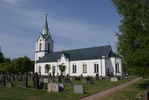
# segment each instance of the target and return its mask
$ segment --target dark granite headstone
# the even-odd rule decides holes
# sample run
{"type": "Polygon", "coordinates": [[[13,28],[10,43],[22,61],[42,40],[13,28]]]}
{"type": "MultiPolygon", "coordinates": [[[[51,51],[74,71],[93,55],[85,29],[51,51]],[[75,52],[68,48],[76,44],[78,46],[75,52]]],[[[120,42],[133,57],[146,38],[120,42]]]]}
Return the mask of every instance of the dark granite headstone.
{"type": "Polygon", "coordinates": [[[84,89],[83,85],[74,85],[74,93],[84,94],[84,89]]]}
{"type": "Polygon", "coordinates": [[[39,77],[37,71],[33,76],[34,89],[39,89],[39,77]]]}
{"type": "Polygon", "coordinates": [[[3,74],[2,77],[2,86],[5,86],[6,84],[6,75],[3,74]]]}
{"type": "Polygon", "coordinates": [[[99,74],[96,74],[96,81],[99,81],[99,74]]]}
{"type": "Polygon", "coordinates": [[[8,82],[7,85],[7,87],[12,87],[12,82],[8,82]]]}
{"type": "Polygon", "coordinates": [[[93,85],[94,85],[94,83],[93,78],[90,78],[89,83],[93,85]]]}
{"type": "Polygon", "coordinates": [[[72,81],[70,77],[68,76],[67,76],[64,81],[64,83],[72,83],[72,81]]]}
{"type": "Polygon", "coordinates": [[[62,83],[62,76],[60,76],[62,75],[58,76],[58,83],[62,83]]]}
{"type": "Polygon", "coordinates": [[[18,75],[15,75],[15,81],[18,81],[18,75]]]}
{"type": "Polygon", "coordinates": [[[64,91],[64,84],[63,83],[59,83],[59,91],[64,91]]]}
{"type": "Polygon", "coordinates": [[[40,89],[47,89],[47,83],[41,82],[39,86],[40,89]]]}
{"type": "Polygon", "coordinates": [[[81,75],[81,77],[80,75],[81,82],[84,78],[82,74],[81,75]]]}
{"type": "Polygon", "coordinates": [[[48,76],[48,83],[52,83],[53,81],[51,74],[51,72],[48,76]]]}
{"type": "Polygon", "coordinates": [[[19,76],[19,81],[23,81],[23,75],[21,73],[19,76]]]}
{"type": "Polygon", "coordinates": [[[14,82],[15,80],[15,75],[13,73],[12,78],[14,82]]]}
{"type": "Polygon", "coordinates": [[[26,73],[23,77],[23,86],[24,88],[28,87],[28,77],[26,73]]]}

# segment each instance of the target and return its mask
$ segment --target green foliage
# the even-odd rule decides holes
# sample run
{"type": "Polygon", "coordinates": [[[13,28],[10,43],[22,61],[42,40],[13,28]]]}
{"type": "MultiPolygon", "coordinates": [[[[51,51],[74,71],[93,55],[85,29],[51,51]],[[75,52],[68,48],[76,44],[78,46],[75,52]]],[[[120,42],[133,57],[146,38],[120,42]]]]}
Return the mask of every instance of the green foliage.
{"type": "Polygon", "coordinates": [[[26,57],[20,57],[18,58],[13,61],[13,65],[15,72],[23,72],[21,73],[26,72],[30,70],[33,69],[34,65],[34,64],[29,58],[25,56],[26,57]]]}
{"type": "Polygon", "coordinates": [[[51,65],[48,65],[48,63],[45,67],[48,72],[49,72],[50,68],[51,70],[51,65]]]}
{"type": "Polygon", "coordinates": [[[116,34],[118,38],[117,47],[118,52],[122,57],[122,59],[124,63],[125,71],[129,73],[139,75],[145,77],[143,76],[149,75],[149,58],[149,35],[149,1],[147,0],[111,0],[111,1],[117,9],[117,12],[122,16],[121,25],[119,25],[119,32],[117,33],[116,34]]]}
{"type": "Polygon", "coordinates": [[[3,54],[4,53],[0,52],[0,63],[3,63],[5,59],[3,54]]]}
{"type": "Polygon", "coordinates": [[[23,73],[28,71],[34,68],[34,62],[29,59],[29,58],[25,56],[26,57],[20,57],[16,59],[13,59],[11,62],[11,59],[7,58],[5,59],[3,63],[0,64],[0,72],[9,73],[11,73],[16,72],[14,73],[22,72],[23,73]]]}
{"type": "Polygon", "coordinates": [[[65,71],[66,67],[64,64],[60,64],[62,65],[58,65],[61,72],[61,74],[65,71]]]}

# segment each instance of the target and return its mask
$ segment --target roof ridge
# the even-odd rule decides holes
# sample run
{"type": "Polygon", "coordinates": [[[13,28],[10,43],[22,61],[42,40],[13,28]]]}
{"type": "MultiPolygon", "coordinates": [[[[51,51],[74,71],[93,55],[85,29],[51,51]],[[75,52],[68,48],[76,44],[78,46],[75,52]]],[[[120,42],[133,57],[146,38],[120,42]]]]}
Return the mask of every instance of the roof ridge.
{"type": "Polygon", "coordinates": [[[90,47],[86,48],[74,49],[61,51],[55,51],[57,52],[61,52],[74,51],[86,49],[89,49],[102,47],[106,47],[110,46],[111,47],[110,45],[104,45],[106,46],[102,46],[90,47]]]}

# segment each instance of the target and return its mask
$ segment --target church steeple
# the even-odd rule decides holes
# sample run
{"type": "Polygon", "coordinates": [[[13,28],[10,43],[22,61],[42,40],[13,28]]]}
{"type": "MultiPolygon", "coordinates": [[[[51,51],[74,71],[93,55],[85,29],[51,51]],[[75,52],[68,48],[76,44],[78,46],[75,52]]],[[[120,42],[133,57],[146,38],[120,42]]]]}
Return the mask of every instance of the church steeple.
{"type": "Polygon", "coordinates": [[[53,51],[54,45],[54,41],[53,41],[49,31],[48,24],[47,15],[46,13],[46,17],[44,25],[42,29],[42,31],[39,38],[38,38],[36,42],[36,46],[35,61],[36,61],[43,57],[44,56],[48,53],[54,52],[53,51]]]}
{"type": "Polygon", "coordinates": [[[44,26],[42,30],[42,34],[48,34],[49,32],[48,23],[47,19],[47,15],[46,13],[46,18],[44,26]]]}
{"type": "Polygon", "coordinates": [[[45,24],[43,28],[43,29],[47,29],[48,31],[48,26],[47,17],[47,13],[46,16],[45,24]]]}

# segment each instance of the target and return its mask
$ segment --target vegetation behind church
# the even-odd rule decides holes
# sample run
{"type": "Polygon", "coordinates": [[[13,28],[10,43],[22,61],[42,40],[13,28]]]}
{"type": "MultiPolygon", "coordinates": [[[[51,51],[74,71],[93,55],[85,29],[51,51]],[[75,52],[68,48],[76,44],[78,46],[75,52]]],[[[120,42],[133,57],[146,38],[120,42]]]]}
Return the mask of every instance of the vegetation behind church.
{"type": "Polygon", "coordinates": [[[111,0],[111,1],[117,9],[117,12],[121,15],[122,19],[121,21],[121,25],[119,25],[119,32],[117,33],[116,34],[118,38],[117,47],[118,53],[122,56],[124,68],[125,72],[138,75],[143,76],[143,77],[149,75],[149,19],[149,1],[147,0],[111,0]]]}
{"type": "Polygon", "coordinates": [[[32,70],[34,67],[34,62],[29,59],[31,58],[26,57],[28,56],[22,57],[20,57],[16,59],[10,60],[12,59],[7,58],[6,59],[1,51],[0,56],[0,72],[3,73],[16,73],[21,72],[22,73],[32,70]]]}

